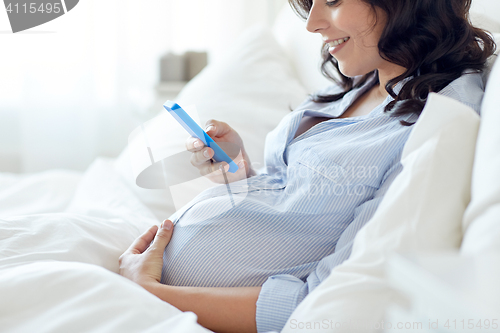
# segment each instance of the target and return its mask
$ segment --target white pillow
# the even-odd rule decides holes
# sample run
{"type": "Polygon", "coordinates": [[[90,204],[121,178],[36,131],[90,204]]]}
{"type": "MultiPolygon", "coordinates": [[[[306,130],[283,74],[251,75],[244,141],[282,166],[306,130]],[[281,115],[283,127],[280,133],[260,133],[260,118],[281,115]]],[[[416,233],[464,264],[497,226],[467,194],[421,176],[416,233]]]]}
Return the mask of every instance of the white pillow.
{"type": "Polygon", "coordinates": [[[478,12],[472,11],[471,10],[470,15],[471,21],[474,26],[492,32],[500,32],[500,22],[492,19],[478,12]]]}
{"type": "MultiPolygon", "coordinates": [[[[372,219],[361,229],[355,239],[351,257],[333,270],[330,276],[308,295],[292,314],[287,323],[283,332],[294,332],[301,331],[297,323],[321,323],[325,320],[332,324],[324,331],[347,332],[354,331],[350,325],[335,327],[336,323],[346,323],[356,324],[380,322],[387,306],[395,295],[386,282],[384,275],[384,267],[389,255],[395,251],[412,252],[427,252],[459,249],[462,236],[461,227],[462,216],[470,198],[470,183],[475,145],[479,121],[478,115],[470,108],[450,98],[430,93],[428,101],[405,146],[402,158],[403,170],[395,179],[372,219]]],[[[370,332],[367,327],[355,332],[370,332]]]]}
{"type": "Polygon", "coordinates": [[[492,34],[493,38],[497,44],[497,48],[495,52],[487,61],[486,66],[482,74],[484,86],[486,86],[489,78],[490,73],[497,59],[500,52],[500,47],[498,43],[500,43],[500,33],[494,33],[492,34]]]}
{"type": "Polygon", "coordinates": [[[499,130],[500,120],[500,62],[497,61],[490,75],[483,101],[481,113],[482,119],[479,132],[473,171],[472,186],[472,200],[464,215],[464,223],[465,235],[461,250],[463,254],[473,255],[488,251],[500,251],[500,134],[499,130]]]}
{"type": "MultiPolygon", "coordinates": [[[[208,66],[184,88],[176,101],[182,106],[196,105],[202,128],[209,118],[224,121],[237,130],[243,140],[252,162],[258,168],[263,165],[263,153],[266,134],[274,128],[284,116],[301,103],[307,95],[306,91],[298,81],[284,52],[273,36],[271,30],[262,26],[255,26],[244,32],[222,60],[208,66]]],[[[165,219],[175,211],[169,192],[165,190],[146,190],[138,187],[132,174],[127,148],[119,158],[116,165],[117,169],[130,186],[146,205],[151,209],[158,219],[165,219]]]]}

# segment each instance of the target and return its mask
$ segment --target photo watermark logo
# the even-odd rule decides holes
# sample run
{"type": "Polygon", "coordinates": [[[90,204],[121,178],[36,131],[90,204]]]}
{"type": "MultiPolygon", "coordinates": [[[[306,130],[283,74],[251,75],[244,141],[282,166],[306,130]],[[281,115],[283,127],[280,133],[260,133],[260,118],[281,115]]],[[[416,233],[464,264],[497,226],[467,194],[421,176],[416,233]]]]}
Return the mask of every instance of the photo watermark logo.
{"type": "Polygon", "coordinates": [[[15,33],[32,28],[53,20],[65,14],[74,8],[78,4],[79,0],[62,0],[44,1],[38,0],[20,1],[4,0],[5,6],[13,33],[15,33]]]}

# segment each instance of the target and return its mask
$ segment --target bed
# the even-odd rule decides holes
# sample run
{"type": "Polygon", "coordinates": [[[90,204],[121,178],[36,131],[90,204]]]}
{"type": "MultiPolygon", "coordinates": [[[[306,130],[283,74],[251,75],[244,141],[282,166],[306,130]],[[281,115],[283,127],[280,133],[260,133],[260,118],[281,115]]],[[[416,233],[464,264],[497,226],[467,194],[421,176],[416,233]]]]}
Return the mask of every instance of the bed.
{"type": "MultiPolygon", "coordinates": [[[[139,234],[171,215],[177,208],[166,189],[145,189],[138,187],[130,161],[130,151],[126,148],[117,159],[99,158],[83,173],[64,170],[52,170],[35,174],[0,174],[0,332],[209,332],[197,324],[193,313],[179,311],[118,274],[118,258],[139,234]]],[[[301,331],[293,323],[321,321],[325,314],[337,313],[336,320],[379,320],[395,296],[384,281],[383,265],[390,252],[427,250],[432,251],[459,250],[462,239],[469,229],[490,226],[495,215],[485,222],[482,212],[499,205],[500,190],[498,184],[479,185],[485,172],[498,180],[499,161],[491,156],[499,156],[500,137],[490,124],[499,120],[498,97],[500,65],[493,67],[493,57],[490,62],[491,76],[483,76],[488,88],[483,114],[491,120],[485,127],[466,108],[434,95],[426,108],[434,110],[463,110],[457,113],[442,111],[441,121],[455,120],[465,127],[460,143],[460,158],[469,161],[450,173],[436,156],[457,156],[449,140],[428,148],[429,133],[437,137],[457,135],[431,126],[435,121],[428,111],[405,148],[408,171],[402,175],[375,216],[357,238],[353,257],[334,271],[332,277],[306,299],[293,314],[284,331],[301,331]],[[401,200],[415,200],[426,197],[403,229],[396,229],[394,222],[406,221],[408,217],[393,207],[401,205],[401,200]],[[418,232],[435,232],[433,243],[411,242],[402,247],[403,240],[418,236],[418,232]],[[416,175],[430,179],[441,177],[440,183],[414,184],[416,175]],[[439,230],[429,222],[438,210],[440,221],[446,221],[439,230]],[[447,196],[445,208],[432,207],[433,199],[447,196]],[[419,168],[422,163],[432,166],[431,170],[419,168]]],[[[291,108],[297,105],[310,93],[329,84],[318,72],[320,39],[305,32],[303,26],[289,9],[282,11],[273,27],[255,26],[244,33],[221,61],[210,65],[184,88],[176,102],[197,105],[201,124],[210,118],[225,120],[240,133],[256,167],[262,160],[265,136],[291,108]]],[[[498,250],[498,226],[487,241],[498,250]]],[[[493,30],[500,31],[500,23],[478,16],[493,30]]],[[[169,148],[174,151],[183,145],[183,140],[172,140],[169,148]]],[[[348,332],[345,328],[330,327],[325,331],[348,332]]]]}

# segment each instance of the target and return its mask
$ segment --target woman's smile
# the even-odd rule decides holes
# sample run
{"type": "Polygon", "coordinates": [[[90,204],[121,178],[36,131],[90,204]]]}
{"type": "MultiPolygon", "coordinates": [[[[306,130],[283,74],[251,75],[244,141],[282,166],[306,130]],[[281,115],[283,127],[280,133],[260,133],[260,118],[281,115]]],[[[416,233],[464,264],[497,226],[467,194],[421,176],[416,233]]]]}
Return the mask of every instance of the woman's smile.
{"type": "Polygon", "coordinates": [[[320,0],[313,0],[312,6],[308,16],[306,27],[308,31],[321,34],[325,42],[329,47],[328,52],[338,60],[339,69],[345,76],[352,77],[366,74],[376,69],[380,70],[386,67],[396,67],[382,58],[379,53],[378,44],[381,35],[386,23],[386,14],[378,8],[373,8],[365,2],[360,0],[345,0],[337,1],[325,8],[325,3],[320,0]]]}
{"type": "Polygon", "coordinates": [[[326,41],[325,43],[329,44],[329,52],[332,56],[345,46],[345,44],[349,41],[350,37],[343,37],[345,38],[336,39],[332,41],[326,41]]]}

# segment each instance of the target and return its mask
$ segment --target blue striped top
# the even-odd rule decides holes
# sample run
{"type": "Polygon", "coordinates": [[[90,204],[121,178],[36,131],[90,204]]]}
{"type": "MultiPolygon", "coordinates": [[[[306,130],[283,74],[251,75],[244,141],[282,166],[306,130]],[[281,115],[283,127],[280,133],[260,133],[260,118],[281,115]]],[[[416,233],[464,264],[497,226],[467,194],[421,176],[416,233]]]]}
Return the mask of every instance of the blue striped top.
{"type": "MultiPolygon", "coordinates": [[[[170,285],[220,287],[263,286],[257,304],[257,327],[259,332],[280,330],[299,302],[325,278],[335,266],[349,257],[354,235],[372,216],[391,182],[401,169],[400,159],[403,147],[413,127],[400,125],[400,120],[415,121],[416,116],[391,117],[382,111],[393,98],[389,97],[368,115],[348,118],[339,118],[356,99],[377,82],[373,76],[363,87],[353,90],[336,102],[325,104],[315,103],[308,99],[283,119],[276,129],[269,133],[266,139],[264,171],[258,175],[230,185],[237,204],[230,203],[225,186],[218,186],[205,191],[171,217],[176,226],[171,242],[165,250],[161,282],[170,285]],[[294,137],[303,116],[332,118],[316,125],[301,135],[294,137]]],[[[467,74],[454,81],[440,93],[456,99],[478,110],[484,89],[480,74],[467,74]]],[[[340,86],[330,86],[321,93],[340,93],[340,86]]],[[[395,87],[396,94],[401,88],[402,82],[395,87]]]]}

